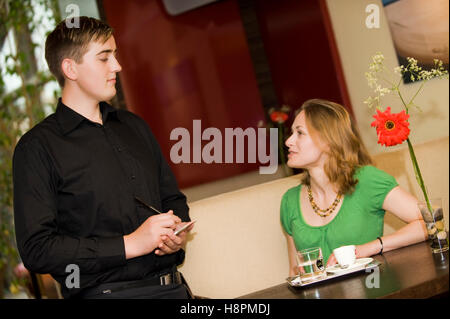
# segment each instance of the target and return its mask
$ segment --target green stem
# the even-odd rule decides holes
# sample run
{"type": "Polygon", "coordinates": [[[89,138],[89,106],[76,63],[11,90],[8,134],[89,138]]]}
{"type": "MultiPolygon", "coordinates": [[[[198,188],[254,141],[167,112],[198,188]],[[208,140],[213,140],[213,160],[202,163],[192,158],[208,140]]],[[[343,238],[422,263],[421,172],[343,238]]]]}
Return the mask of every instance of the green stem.
{"type": "Polygon", "coordinates": [[[422,89],[426,81],[424,79],[421,85],[415,94],[411,99],[408,105],[412,105],[411,104],[415,98],[422,89]]]}
{"type": "MultiPolygon", "coordinates": [[[[396,89],[399,96],[405,108],[407,115],[409,111],[409,104],[407,105],[402,96],[400,91],[398,87],[396,89]]],[[[410,104],[412,101],[411,99],[410,104]]]]}
{"type": "MultiPolygon", "coordinates": [[[[408,136],[407,141],[408,147],[414,170],[416,179],[423,193],[425,201],[427,205],[428,210],[432,213],[433,213],[425,185],[415,154],[412,144],[408,136]]],[[[408,107],[405,102],[399,90],[397,90],[399,96],[406,110],[406,113],[408,113],[408,107]]],[[[412,103],[414,99],[414,98],[409,102],[412,103]]]]}
{"type": "Polygon", "coordinates": [[[414,150],[409,138],[407,138],[407,142],[409,150],[410,155],[412,162],[415,174],[416,179],[422,191],[429,211],[432,213],[432,207],[430,203],[429,199],[420,169],[415,155],[414,150]]]}

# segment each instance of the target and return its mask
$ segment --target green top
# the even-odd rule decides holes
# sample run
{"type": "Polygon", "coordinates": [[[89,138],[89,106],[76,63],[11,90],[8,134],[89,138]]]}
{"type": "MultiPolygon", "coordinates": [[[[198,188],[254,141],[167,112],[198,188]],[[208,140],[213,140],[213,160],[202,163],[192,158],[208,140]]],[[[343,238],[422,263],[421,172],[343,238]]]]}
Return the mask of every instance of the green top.
{"type": "Polygon", "coordinates": [[[292,188],[283,195],[280,211],[281,224],[286,232],[293,237],[297,250],[321,246],[325,264],[335,248],[346,245],[359,245],[372,241],[383,234],[384,219],[385,211],[382,207],[385,197],[392,189],[398,185],[394,177],[373,166],[365,166],[358,169],[355,174],[358,181],[354,193],[345,195],[340,209],[334,219],[324,226],[312,226],[306,223],[302,215],[299,196],[302,184],[292,188]]]}

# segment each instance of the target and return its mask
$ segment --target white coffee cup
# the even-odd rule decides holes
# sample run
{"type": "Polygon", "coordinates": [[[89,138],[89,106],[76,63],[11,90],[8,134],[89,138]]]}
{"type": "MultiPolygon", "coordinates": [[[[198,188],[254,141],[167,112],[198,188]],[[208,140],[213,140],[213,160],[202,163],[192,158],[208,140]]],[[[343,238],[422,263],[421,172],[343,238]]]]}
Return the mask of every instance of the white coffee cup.
{"type": "Polygon", "coordinates": [[[356,256],[355,251],[356,248],[355,245],[349,245],[347,246],[342,246],[333,250],[334,255],[338,263],[342,268],[346,268],[354,264],[356,260],[356,256]]]}

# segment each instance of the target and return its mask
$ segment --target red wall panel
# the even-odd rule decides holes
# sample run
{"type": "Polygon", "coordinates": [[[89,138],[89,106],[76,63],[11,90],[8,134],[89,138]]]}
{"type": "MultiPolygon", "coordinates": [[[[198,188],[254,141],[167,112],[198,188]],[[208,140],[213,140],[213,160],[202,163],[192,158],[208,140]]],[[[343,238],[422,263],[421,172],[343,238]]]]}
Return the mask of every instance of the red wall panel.
{"type": "Polygon", "coordinates": [[[341,103],[345,100],[341,94],[340,85],[330,43],[332,29],[326,29],[327,12],[321,8],[320,0],[301,1],[297,0],[256,0],[256,11],[275,90],[280,104],[287,104],[297,108],[305,101],[312,98],[322,98],[341,103]]]}
{"type": "Polygon", "coordinates": [[[259,121],[265,118],[238,8],[236,1],[222,1],[174,17],[167,14],[160,0],[130,0],[126,1],[104,0],[103,5],[107,21],[115,30],[114,34],[118,48],[118,59],[122,66],[121,81],[128,108],[145,119],[151,127],[157,138],[166,157],[174,172],[181,188],[235,175],[258,168],[260,164],[209,164],[203,163],[173,164],[170,159],[170,149],[176,142],[169,139],[172,128],[183,127],[190,130],[192,139],[192,124],[194,119],[202,119],[202,129],[209,127],[219,128],[222,132],[224,145],[224,128],[249,127],[256,128],[259,121]]]}

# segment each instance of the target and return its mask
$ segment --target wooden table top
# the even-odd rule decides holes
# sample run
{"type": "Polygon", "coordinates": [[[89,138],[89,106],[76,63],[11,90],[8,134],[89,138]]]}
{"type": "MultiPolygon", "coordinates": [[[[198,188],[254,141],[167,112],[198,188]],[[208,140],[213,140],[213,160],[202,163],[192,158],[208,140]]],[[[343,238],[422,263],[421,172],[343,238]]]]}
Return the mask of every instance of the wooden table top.
{"type": "Polygon", "coordinates": [[[350,274],[306,287],[292,287],[286,282],[279,285],[239,297],[246,299],[329,299],[333,298],[350,299],[399,298],[429,298],[447,294],[449,289],[449,251],[439,254],[432,254],[429,241],[413,245],[381,254],[373,257],[381,263],[378,268],[379,278],[377,289],[374,271],[361,272],[350,274]]]}

